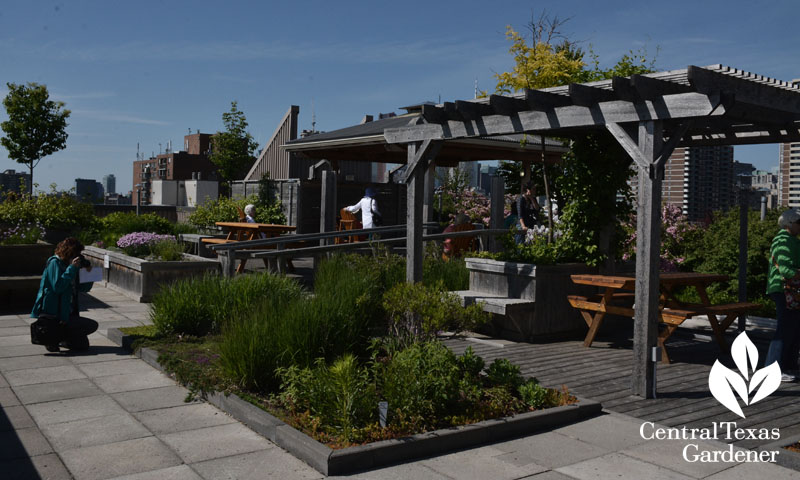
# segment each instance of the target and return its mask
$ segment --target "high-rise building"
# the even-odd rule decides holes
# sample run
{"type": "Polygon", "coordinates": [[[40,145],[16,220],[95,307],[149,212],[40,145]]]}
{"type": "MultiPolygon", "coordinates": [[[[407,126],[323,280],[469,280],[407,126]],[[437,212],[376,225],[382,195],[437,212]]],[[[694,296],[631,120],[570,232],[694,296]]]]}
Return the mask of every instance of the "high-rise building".
{"type": "Polygon", "coordinates": [[[115,194],[116,192],[116,180],[114,174],[109,174],[102,177],[102,184],[106,195],[115,194]]]}
{"type": "Polygon", "coordinates": [[[14,169],[10,169],[0,173],[0,200],[4,199],[6,195],[10,192],[24,193],[28,192],[30,184],[31,175],[23,172],[16,172],[14,169]]]}
{"type": "Polygon", "coordinates": [[[780,205],[785,207],[796,208],[800,208],[800,143],[784,143],[780,145],[779,154],[779,164],[778,187],[780,198],[780,205]]]}
{"type": "MultiPolygon", "coordinates": [[[[662,186],[662,202],[679,206],[690,221],[703,221],[712,212],[718,210],[726,210],[734,205],[736,201],[733,154],[733,146],[715,146],[713,147],[680,147],[675,149],[665,167],[665,174],[662,186]]],[[[637,178],[635,173],[632,177],[631,185],[635,193],[637,185],[637,178]]]]}
{"type": "Polygon", "coordinates": [[[101,203],[103,200],[103,188],[101,184],[95,180],[91,179],[79,179],[75,179],[75,194],[77,199],[82,202],[91,203],[101,203]]]}

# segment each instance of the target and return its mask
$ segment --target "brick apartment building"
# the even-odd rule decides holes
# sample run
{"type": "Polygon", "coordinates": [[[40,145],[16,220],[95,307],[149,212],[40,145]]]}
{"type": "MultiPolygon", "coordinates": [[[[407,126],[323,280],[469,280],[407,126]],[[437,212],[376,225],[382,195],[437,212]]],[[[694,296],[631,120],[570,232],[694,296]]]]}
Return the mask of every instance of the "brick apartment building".
{"type": "Polygon", "coordinates": [[[211,134],[199,133],[184,136],[183,150],[164,153],[148,159],[133,161],[133,172],[132,203],[137,205],[140,189],[142,204],[150,204],[152,200],[152,180],[191,180],[194,174],[199,173],[201,180],[215,180],[217,175],[217,169],[208,158],[211,134]]]}
{"type": "MultiPolygon", "coordinates": [[[[703,221],[712,212],[718,210],[726,210],[736,204],[736,181],[734,173],[733,146],[716,146],[714,147],[679,147],[675,149],[665,167],[665,175],[662,187],[662,202],[679,206],[690,221],[703,221]]],[[[635,195],[638,181],[636,175],[632,175],[630,183],[635,195]]]]}

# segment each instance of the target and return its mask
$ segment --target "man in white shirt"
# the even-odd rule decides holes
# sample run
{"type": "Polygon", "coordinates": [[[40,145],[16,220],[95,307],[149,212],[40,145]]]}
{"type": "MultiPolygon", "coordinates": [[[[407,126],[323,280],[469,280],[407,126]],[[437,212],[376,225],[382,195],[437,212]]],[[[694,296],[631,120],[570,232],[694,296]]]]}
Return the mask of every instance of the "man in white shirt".
{"type": "Polygon", "coordinates": [[[377,207],[377,203],[374,197],[376,196],[377,192],[372,187],[368,187],[363,198],[356,204],[345,208],[348,212],[355,213],[361,211],[362,217],[362,225],[364,229],[368,229],[376,227],[380,221],[381,215],[377,207]]]}

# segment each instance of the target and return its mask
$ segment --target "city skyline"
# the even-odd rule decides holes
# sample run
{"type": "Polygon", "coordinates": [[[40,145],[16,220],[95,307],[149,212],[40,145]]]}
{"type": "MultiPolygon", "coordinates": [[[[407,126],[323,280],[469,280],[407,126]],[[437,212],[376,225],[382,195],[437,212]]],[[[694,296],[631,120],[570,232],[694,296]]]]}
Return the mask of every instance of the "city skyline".
{"type": "MultiPolygon", "coordinates": [[[[66,149],[43,159],[34,172],[34,180],[44,191],[52,181],[65,190],[75,179],[114,173],[118,191],[125,193],[132,189],[131,166],[139,149],[146,157],[164,150],[169,142],[177,146],[188,131],[210,133],[223,129],[221,115],[237,99],[261,148],[291,104],[300,105],[300,129],[311,129],[313,120],[318,130],[328,131],[357,124],[365,114],[400,112],[400,107],[426,101],[448,101],[473,98],[475,89],[494,91],[494,73],[511,70],[513,62],[504,33],[507,24],[524,33],[532,11],[570,19],[561,31],[598,55],[602,66],[609,66],[630,49],[645,48],[659,70],[720,63],[786,81],[800,77],[800,66],[792,48],[800,36],[790,23],[800,8],[794,1],[778,1],[756,6],[719,1],[661,4],[634,10],[628,2],[610,1],[599,5],[585,1],[503,2],[491,8],[477,2],[409,3],[377,6],[363,2],[340,2],[334,10],[317,1],[302,5],[255,5],[236,1],[223,8],[209,2],[172,2],[165,5],[145,2],[108,8],[105,3],[49,4],[10,1],[0,15],[0,61],[4,66],[0,95],[6,96],[5,82],[47,84],[53,99],[64,101],[71,112],[66,149]]],[[[778,145],[735,147],[734,159],[767,170],[778,165],[778,145]]],[[[25,166],[7,158],[5,150],[0,148],[0,169],[26,170],[25,166]]]]}

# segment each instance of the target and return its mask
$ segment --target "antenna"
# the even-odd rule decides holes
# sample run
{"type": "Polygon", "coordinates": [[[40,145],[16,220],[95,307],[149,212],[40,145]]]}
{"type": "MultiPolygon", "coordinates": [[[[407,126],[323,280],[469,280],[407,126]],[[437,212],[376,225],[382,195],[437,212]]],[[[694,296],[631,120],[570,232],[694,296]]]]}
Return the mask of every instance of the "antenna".
{"type": "Polygon", "coordinates": [[[312,96],[311,100],[312,120],[312,132],[316,132],[315,126],[316,124],[316,120],[314,106],[314,101],[312,96]]]}
{"type": "Polygon", "coordinates": [[[159,142],[158,144],[159,146],[159,154],[163,153],[162,152],[162,143],[159,142]]]}
{"type": "Polygon", "coordinates": [[[441,94],[439,94],[438,97],[438,102],[436,103],[441,104],[441,94]]]}
{"type": "Polygon", "coordinates": [[[137,150],[136,157],[137,161],[140,160],[140,145],[138,141],[137,144],[137,150]]]}
{"type": "Polygon", "coordinates": [[[475,77],[474,86],[474,98],[478,99],[478,81],[477,77],[475,77]]]}

